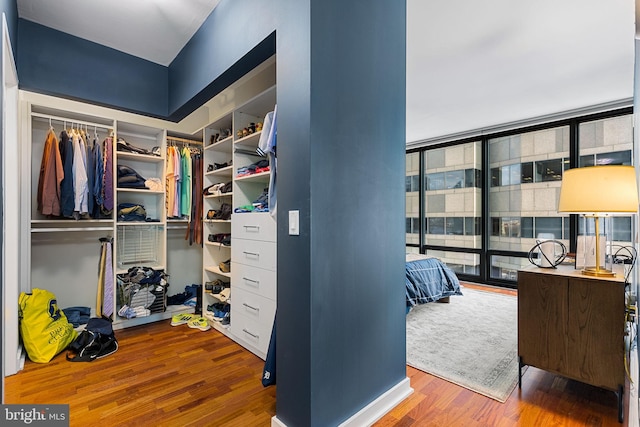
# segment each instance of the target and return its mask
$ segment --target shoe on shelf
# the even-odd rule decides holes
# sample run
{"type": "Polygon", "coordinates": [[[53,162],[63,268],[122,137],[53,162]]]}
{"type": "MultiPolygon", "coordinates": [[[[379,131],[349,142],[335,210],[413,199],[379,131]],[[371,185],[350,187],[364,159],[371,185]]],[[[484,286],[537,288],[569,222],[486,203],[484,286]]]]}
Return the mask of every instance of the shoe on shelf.
{"type": "Polygon", "coordinates": [[[173,316],[172,315],[171,326],[178,326],[183,324],[187,324],[190,321],[195,317],[195,315],[191,313],[181,313],[173,316]]]}
{"type": "Polygon", "coordinates": [[[225,315],[220,322],[222,326],[228,326],[230,323],[230,313],[228,312],[226,312],[225,315]]]}
{"type": "Polygon", "coordinates": [[[204,317],[200,316],[201,317],[195,317],[188,322],[188,326],[191,328],[198,329],[202,331],[206,331],[210,329],[211,327],[209,324],[208,320],[204,317]]]}
{"type": "Polygon", "coordinates": [[[224,273],[228,273],[231,271],[230,262],[231,261],[229,258],[229,260],[219,263],[219,269],[224,273]]]}

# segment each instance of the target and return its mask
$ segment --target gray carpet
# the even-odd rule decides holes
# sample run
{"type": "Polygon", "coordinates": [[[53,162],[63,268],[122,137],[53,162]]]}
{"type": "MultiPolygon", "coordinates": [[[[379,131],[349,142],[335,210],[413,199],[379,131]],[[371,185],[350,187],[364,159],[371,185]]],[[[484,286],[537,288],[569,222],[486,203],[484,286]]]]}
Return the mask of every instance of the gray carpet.
{"type": "Polygon", "coordinates": [[[449,304],[439,303],[429,303],[415,307],[407,316],[407,364],[411,366],[504,403],[517,384],[518,370],[517,345],[517,297],[463,288],[463,296],[452,296],[449,304]]]}

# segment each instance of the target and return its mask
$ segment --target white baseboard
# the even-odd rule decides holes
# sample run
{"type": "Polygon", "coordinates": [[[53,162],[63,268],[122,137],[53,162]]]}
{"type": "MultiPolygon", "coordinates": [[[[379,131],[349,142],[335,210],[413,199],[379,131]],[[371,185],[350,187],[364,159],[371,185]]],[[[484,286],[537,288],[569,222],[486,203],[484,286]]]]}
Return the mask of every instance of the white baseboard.
{"type": "MultiPolygon", "coordinates": [[[[406,398],[414,392],[410,386],[410,382],[409,378],[405,378],[397,384],[388,390],[348,419],[339,425],[342,427],[358,427],[369,426],[377,421],[406,398]]],[[[271,427],[288,427],[283,422],[278,419],[277,415],[272,418],[271,427]]]]}

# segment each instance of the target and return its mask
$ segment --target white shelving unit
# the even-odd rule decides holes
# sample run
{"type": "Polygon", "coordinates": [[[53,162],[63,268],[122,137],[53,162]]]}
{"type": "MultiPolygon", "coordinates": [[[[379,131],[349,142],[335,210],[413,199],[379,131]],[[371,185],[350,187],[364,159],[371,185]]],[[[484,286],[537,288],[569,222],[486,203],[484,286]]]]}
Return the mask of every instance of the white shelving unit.
{"type": "MultiPolygon", "coordinates": [[[[217,279],[232,283],[233,272],[220,271],[220,263],[232,259],[233,245],[225,245],[208,241],[209,234],[231,233],[236,213],[228,220],[204,220],[201,229],[202,244],[184,238],[187,231],[193,229],[193,223],[186,218],[167,218],[165,192],[117,187],[118,165],[128,165],[144,178],[157,178],[165,185],[167,142],[172,137],[204,142],[197,144],[201,151],[203,169],[200,176],[205,187],[215,183],[232,183],[230,191],[224,194],[203,196],[203,217],[211,209],[218,209],[224,202],[233,207],[252,203],[268,185],[269,172],[236,178],[237,168],[252,163],[260,158],[255,151],[261,132],[238,136],[237,132],[254,123],[262,122],[266,113],[273,110],[275,101],[275,58],[234,84],[234,89],[219,100],[214,97],[209,106],[210,118],[201,123],[177,124],[102,107],[40,94],[25,92],[20,102],[21,130],[20,134],[21,168],[28,171],[21,180],[21,211],[27,213],[20,226],[22,260],[19,266],[26,290],[36,288],[48,289],[56,294],[60,308],[75,306],[87,306],[96,314],[98,288],[97,271],[101,238],[113,238],[113,275],[127,271],[129,267],[143,263],[147,267],[164,270],[170,276],[171,290],[168,295],[180,293],[185,284],[202,284],[217,279]],[[38,213],[36,195],[46,135],[51,126],[59,137],[61,129],[80,127],[102,142],[106,137],[112,136],[111,174],[113,178],[112,200],[113,210],[94,219],[82,214],[75,218],[54,218],[38,213]],[[119,203],[135,203],[144,206],[147,216],[155,221],[118,222],[117,209],[119,203]],[[140,154],[117,150],[118,138],[155,154],[140,154]],[[208,171],[207,165],[228,164],[208,171]],[[211,137],[218,133],[218,139],[210,144],[211,137]]],[[[194,306],[167,306],[165,312],[129,319],[118,318],[117,305],[113,316],[115,328],[122,328],[170,318],[176,312],[194,311],[194,306]]],[[[241,340],[241,332],[233,332],[235,328],[214,324],[215,328],[263,357],[259,348],[241,340]]],[[[242,298],[240,290],[232,301],[242,307],[252,302],[242,298]]],[[[203,296],[201,310],[217,300],[209,294],[203,296]]],[[[273,273],[273,292],[271,298],[275,303],[275,273],[273,273]]],[[[114,283],[113,296],[117,302],[117,291],[114,283]]]]}
{"type": "MultiPolygon", "coordinates": [[[[275,313],[276,289],[275,259],[276,255],[275,222],[269,213],[233,213],[230,220],[204,220],[203,240],[207,242],[209,234],[231,233],[231,246],[212,243],[205,244],[203,251],[203,284],[218,279],[230,283],[231,292],[230,324],[226,325],[213,321],[213,327],[236,341],[260,357],[265,358],[275,313]],[[272,259],[266,264],[261,264],[257,267],[243,259],[249,251],[245,248],[258,245],[262,259],[272,259]],[[231,259],[231,273],[222,272],[219,267],[220,263],[231,259]],[[259,238],[250,231],[258,231],[259,238]]],[[[218,210],[223,203],[229,203],[235,208],[252,204],[269,186],[270,171],[243,176],[237,176],[238,169],[266,159],[256,152],[261,134],[260,130],[254,130],[257,123],[262,123],[266,114],[274,109],[276,90],[273,86],[214,121],[204,129],[206,141],[216,141],[204,147],[205,159],[205,168],[211,164],[211,170],[204,172],[204,187],[219,183],[232,182],[232,192],[219,195],[205,195],[203,199],[205,219],[208,209],[218,210]],[[228,130],[233,135],[217,141],[215,135],[226,134],[228,130]]],[[[207,314],[207,306],[220,302],[213,294],[203,291],[203,313],[207,314]]]]}
{"type": "MultiPolygon", "coordinates": [[[[31,195],[23,199],[23,211],[31,213],[24,223],[26,230],[24,234],[28,256],[21,267],[30,289],[37,288],[48,289],[56,295],[60,308],[75,306],[90,307],[92,315],[96,314],[98,287],[97,268],[100,251],[100,238],[113,237],[113,274],[124,273],[132,266],[144,266],[167,271],[167,251],[173,251],[178,266],[192,266],[191,271],[201,270],[201,246],[191,247],[184,243],[187,220],[171,221],[171,226],[181,227],[176,233],[180,238],[171,239],[168,235],[169,223],[166,218],[164,185],[165,179],[166,129],[108,117],[110,110],[103,116],[85,112],[96,108],[75,102],[77,108],[61,109],[26,101],[24,108],[27,119],[24,135],[26,141],[21,146],[24,167],[31,171],[22,184],[23,194],[31,195]],[[112,199],[114,207],[111,213],[93,219],[87,214],[78,215],[74,218],[43,215],[37,209],[37,189],[46,136],[51,127],[58,138],[63,129],[80,129],[87,133],[92,145],[94,137],[100,145],[107,137],[112,136],[112,157],[110,162],[113,179],[112,199]],[[117,187],[117,165],[128,165],[143,177],[159,179],[163,189],[158,191],[117,187]],[[144,206],[148,217],[155,221],[118,222],[118,203],[135,203],[144,206]],[[117,150],[117,138],[122,138],[133,145],[150,150],[159,146],[158,155],[133,153],[117,150]]],[[[118,304],[112,317],[116,329],[170,318],[176,312],[194,311],[194,307],[180,305],[166,306],[166,311],[132,319],[120,318],[117,314],[118,304]]],[[[190,283],[199,283],[199,276],[189,278],[190,283]]],[[[114,282],[113,295],[116,302],[117,290],[114,282]]],[[[175,276],[190,276],[186,273],[175,276]]],[[[174,293],[182,291],[178,287],[174,293]]]]}

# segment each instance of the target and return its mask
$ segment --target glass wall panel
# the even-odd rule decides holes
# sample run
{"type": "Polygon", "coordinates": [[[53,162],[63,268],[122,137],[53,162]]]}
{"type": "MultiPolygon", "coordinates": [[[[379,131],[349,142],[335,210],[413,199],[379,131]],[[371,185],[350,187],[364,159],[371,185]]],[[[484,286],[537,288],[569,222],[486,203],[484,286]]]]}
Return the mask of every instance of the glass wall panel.
{"type": "MultiPolygon", "coordinates": [[[[486,136],[480,141],[459,143],[433,148],[426,147],[415,153],[407,154],[406,190],[407,194],[406,227],[408,251],[414,252],[421,240],[427,247],[427,253],[440,258],[457,272],[480,276],[479,281],[506,280],[516,284],[518,270],[529,265],[525,255],[541,237],[561,240],[569,249],[571,226],[570,216],[556,212],[563,173],[573,164],[580,166],[633,165],[633,115],[627,115],[588,121],[579,119],[567,125],[497,137],[486,136]],[[571,151],[570,135],[576,135],[578,153],[571,151]],[[428,248],[437,246],[456,249],[437,253],[428,248]],[[469,249],[477,250],[475,254],[463,252],[469,249]],[[482,236],[483,228],[489,236],[482,236]],[[487,188],[481,188],[486,179],[487,188]]],[[[616,255],[612,251],[629,248],[636,232],[635,216],[615,216],[601,222],[600,230],[612,241],[607,247],[608,255],[616,255]]],[[[582,220],[577,223],[577,234],[593,233],[593,225],[586,226],[582,220]]]]}
{"type": "Polygon", "coordinates": [[[480,273],[480,256],[477,254],[471,253],[447,251],[431,250],[427,250],[426,254],[438,258],[456,273],[478,276],[480,273]]]}
{"type": "MultiPolygon", "coordinates": [[[[424,151],[424,160],[425,192],[423,196],[425,203],[425,216],[424,221],[425,226],[424,244],[435,246],[445,246],[459,248],[480,248],[482,243],[481,235],[482,173],[481,141],[478,141],[424,151]]],[[[474,260],[470,269],[476,271],[478,263],[474,260]]]]}
{"type": "MultiPolygon", "coordinates": [[[[563,224],[561,216],[557,212],[557,204],[565,159],[569,158],[570,142],[569,125],[503,137],[488,139],[489,166],[492,173],[492,184],[489,190],[489,223],[490,228],[489,249],[502,251],[527,252],[536,244],[536,240],[541,234],[544,238],[551,234],[558,239],[562,238],[563,224]],[[500,179],[493,179],[496,170],[501,170],[500,179]]],[[[514,280],[518,269],[528,262],[526,258],[503,256],[493,256],[489,266],[489,274],[492,279],[514,280]]]]}
{"type": "Polygon", "coordinates": [[[406,199],[405,215],[406,217],[406,244],[419,244],[420,232],[419,226],[420,224],[420,195],[419,191],[420,173],[419,167],[420,153],[410,153],[406,155],[406,177],[405,181],[406,199]]]}
{"type": "MultiPolygon", "coordinates": [[[[579,127],[579,167],[615,165],[632,165],[633,133],[633,120],[632,115],[614,117],[581,123],[579,127]]],[[[607,245],[607,252],[614,251],[618,248],[632,245],[632,237],[633,233],[631,216],[621,216],[619,217],[612,217],[609,223],[611,230],[607,230],[602,225],[608,222],[601,222],[600,232],[608,237],[612,246],[607,245]]],[[[578,234],[581,235],[585,233],[583,222],[580,220],[578,234]]],[[[594,233],[594,230],[587,230],[587,233],[594,233]]]]}
{"type": "Polygon", "coordinates": [[[517,281],[517,271],[527,266],[531,265],[527,258],[512,257],[506,256],[492,256],[490,262],[489,277],[495,279],[517,281]]]}

